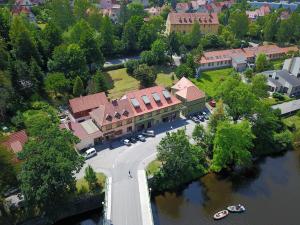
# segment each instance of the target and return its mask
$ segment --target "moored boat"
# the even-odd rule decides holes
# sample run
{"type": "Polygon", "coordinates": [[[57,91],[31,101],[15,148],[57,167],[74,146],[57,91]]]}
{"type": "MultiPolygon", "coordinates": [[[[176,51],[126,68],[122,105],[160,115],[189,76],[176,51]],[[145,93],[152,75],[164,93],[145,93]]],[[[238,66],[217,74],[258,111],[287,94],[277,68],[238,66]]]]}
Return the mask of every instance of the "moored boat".
{"type": "Polygon", "coordinates": [[[244,212],[246,209],[243,205],[240,204],[236,205],[228,206],[227,209],[229,212],[237,213],[244,212]]]}
{"type": "Polygon", "coordinates": [[[225,217],[229,214],[229,211],[227,210],[224,210],[220,211],[214,214],[213,218],[216,220],[219,220],[225,217]]]}

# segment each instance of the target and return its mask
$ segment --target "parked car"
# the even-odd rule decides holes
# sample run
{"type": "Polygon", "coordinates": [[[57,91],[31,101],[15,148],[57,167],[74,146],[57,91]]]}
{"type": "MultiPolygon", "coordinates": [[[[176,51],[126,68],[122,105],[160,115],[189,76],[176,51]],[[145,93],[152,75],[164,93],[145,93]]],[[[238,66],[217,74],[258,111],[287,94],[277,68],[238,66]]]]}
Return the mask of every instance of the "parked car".
{"type": "Polygon", "coordinates": [[[204,122],[204,117],[202,115],[198,115],[198,119],[202,122],[204,122]]]}
{"type": "Polygon", "coordinates": [[[192,121],[196,123],[200,123],[199,119],[195,116],[194,116],[190,119],[192,119],[192,121]]]}
{"type": "Polygon", "coordinates": [[[146,138],[142,135],[138,135],[137,138],[139,141],[145,142],[146,140],[146,138]]]}
{"type": "Polygon", "coordinates": [[[85,159],[88,159],[96,155],[97,155],[97,153],[95,149],[96,148],[91,148],[87,150],[84,154],[85,159]]]}
{"type": "Polygon", "coordinates": [[[146,130],[141,134],[143,135],[147,137],[147,136],[150,137],[155,137],[155,135],[154,130],[146,130]]]}
{"type": "Polygon", "coordinates": [[[129,138],[129,139],[131,143],[136,143],[137,141],[137,139],[133,137],[129,138]]]}
{"type": "Polygon", "coordinates": [[[131,144],[130,140],[128,139],[122,139],[121,142],[125,145],[130,146],[131,144]]]}

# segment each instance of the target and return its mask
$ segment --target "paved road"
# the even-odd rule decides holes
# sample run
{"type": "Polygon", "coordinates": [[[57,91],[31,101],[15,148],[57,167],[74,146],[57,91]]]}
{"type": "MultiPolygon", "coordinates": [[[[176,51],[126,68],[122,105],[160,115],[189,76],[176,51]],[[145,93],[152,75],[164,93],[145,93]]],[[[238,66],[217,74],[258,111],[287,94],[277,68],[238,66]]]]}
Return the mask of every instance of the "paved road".
{"type": "MultiPolygon", "coordinates": [[[[142,225],[142,214],[139,183],[137,178],[138,170],[145,167],[148,159],[154,158],[156,153],[156,147],[160,140],[165,136],[165,132],[175,130],[179,128],[185,127],[188,135],[190,136],[194,127],[194,123],[189,120],[180,119],[171,123],[161,125],[155,128],[155,132],[157,133],[156,137],[152,138],[151,137],[147,138],[146,142],[138,142],[129,147],[125,146],[120,146],[111,150],[107,148],[98,152],[97,156],[88,160],[87,161],[83,169],[77,174],[77,178],[83,177],[84,173],[84,168],[89,164],[98,172],[103,172],[112,177],[112,213],[111,218],[113,225],[142,225]],[[132,178],[129,177],[128,171],[131,170],[132,178]]],[[[114,142],[112,146],[119,146],[118,142],[114,142]]]]}
{"type": "Polygon", "coordinates": [[[104,68],[109,67],[115,65],[123,64],[124,63],[128,61],[128,60],[135,59],[140,59],[140,56],[131,56],[129,57],[128,57],[116,59],[107,60],[104,64],[104,68]]]}

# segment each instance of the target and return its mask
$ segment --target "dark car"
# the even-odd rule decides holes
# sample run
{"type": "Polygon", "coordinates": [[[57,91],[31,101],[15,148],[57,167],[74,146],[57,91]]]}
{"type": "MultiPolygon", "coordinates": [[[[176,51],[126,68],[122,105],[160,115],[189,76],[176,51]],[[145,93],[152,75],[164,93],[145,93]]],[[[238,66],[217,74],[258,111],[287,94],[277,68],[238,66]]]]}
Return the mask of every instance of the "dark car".
{"type": "Polygon", "coordinates": [[[204,122],[204,117],[202,115],[198,115],[198,119],[202,122],[204,122]]]}
{"type": "Polygon", "coordinates": [[[139,141],[144,142],[146,141],[146,138],[142,135],[138,135],[137,138],[139,141]]]}
{"type": "Polygon", "coordinates": [[[136,143],[137,141],[137,139],[133,137],[129,138],[129,139],[131,143],[136,143]]]}
{"type": "Polygon", "coordinates": [[[198,118],[195,116],[194,116],[191,118],[193,122],[198,123],[200,122],[198,118]]]}

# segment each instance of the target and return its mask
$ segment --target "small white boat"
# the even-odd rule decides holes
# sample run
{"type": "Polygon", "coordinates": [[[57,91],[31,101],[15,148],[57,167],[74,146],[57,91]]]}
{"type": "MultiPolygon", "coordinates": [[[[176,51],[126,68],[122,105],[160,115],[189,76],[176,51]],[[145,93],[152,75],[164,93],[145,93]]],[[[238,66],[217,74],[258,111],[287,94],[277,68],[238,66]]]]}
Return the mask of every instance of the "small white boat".
{"type": "Polygon", "coordinates": [[[246,209],[243,205],[239,204],[238,205],[228,206],[227,209],[228,211],[234,213],[238,213],[246,211],[246,209]]]}
{"type": "Polygon", "coordinates": [[[214,214],[213,218],[216,220],[219,220],[225,217],[229,214],[229,211],[227,210],[224,210],[220,211],[214,214]]]}

